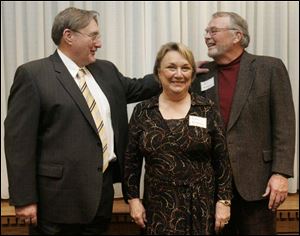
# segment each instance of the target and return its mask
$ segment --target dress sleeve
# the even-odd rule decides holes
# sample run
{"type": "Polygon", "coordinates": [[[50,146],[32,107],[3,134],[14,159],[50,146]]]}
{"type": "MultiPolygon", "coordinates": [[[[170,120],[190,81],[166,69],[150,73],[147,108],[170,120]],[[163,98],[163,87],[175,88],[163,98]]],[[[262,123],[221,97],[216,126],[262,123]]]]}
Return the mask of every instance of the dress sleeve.
{"type": "Polygon", "coordinates": [[[228,200],[232,198],[232,174],[226,142],[225,132],[223,127],[223,123],[221,119],[220,113],[214,108],[212,108],[210,120],[211,128],[212,150],[212,164],[214,169],[216,182],[216,195],[217,199],[224,199],[228,200]]]}
{"type": "Polygon", "coordinates": [[[140,138],[143,131],[142,128],[142,109],[139,103],[134,109],[129,124],[129,138],[125,155],[124,166],[124,197],[126,202],[129,199],[135,198],[139,198],[140,181],[141,173],[142,169],[143,157],[140,150],[140,138]]]}

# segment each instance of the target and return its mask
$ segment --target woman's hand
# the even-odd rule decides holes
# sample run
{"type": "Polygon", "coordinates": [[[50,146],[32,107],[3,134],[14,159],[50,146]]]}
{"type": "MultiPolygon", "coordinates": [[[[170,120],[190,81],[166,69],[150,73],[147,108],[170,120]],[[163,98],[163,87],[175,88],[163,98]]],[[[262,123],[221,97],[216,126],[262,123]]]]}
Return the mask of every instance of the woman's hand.
{"type": "Polygon", "coordinates": [[[145,223],[147,222],[146,217],[146,213],[144,207],[139,198],[136,198],[128,200],[129,204],[130,215],[133,221],[142,228],[145,228],[145,223]]]}
{"type": "Polygon", "coordinates": [[[230,217],[230,206],[227,206],[222,203],[218,201],[216,204],[215,222],[215,232],[218,234],[223,229],[226,224],[228,224],[230,217]]]}

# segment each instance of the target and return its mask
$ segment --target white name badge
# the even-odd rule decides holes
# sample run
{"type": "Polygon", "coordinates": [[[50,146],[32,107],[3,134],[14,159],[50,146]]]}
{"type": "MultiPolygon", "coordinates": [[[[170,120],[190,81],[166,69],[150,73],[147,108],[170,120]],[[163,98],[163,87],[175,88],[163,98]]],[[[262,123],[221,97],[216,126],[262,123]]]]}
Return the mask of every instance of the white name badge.
{"type": "Polygon", "coordinates": [[[214,77],[211,78],[203,82],[200,82],[201,86],[201,91],[205,91],[209,89],[214,86],[214,77]]]}
{"type": "Polygon", "coordinates": [[[189,126],[194,126],[203,128],[207,128],[207,118],[203,117],[195,116],[190,115],[189,118],[189,126]]]}

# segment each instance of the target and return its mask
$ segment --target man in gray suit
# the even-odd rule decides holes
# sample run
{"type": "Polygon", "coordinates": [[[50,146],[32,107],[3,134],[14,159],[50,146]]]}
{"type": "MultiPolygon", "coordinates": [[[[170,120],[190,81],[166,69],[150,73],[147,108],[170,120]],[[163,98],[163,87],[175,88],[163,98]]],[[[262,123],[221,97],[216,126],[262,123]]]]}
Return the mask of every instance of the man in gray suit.
{"type": "Polygon", "coordinates": [[[49,57],[24,64],[17,69],[8,102],[8,111],[5,123],[5,148],[9,181],[10,203],[15,206],[17,216],[23,218],[27,224],[31,224],[31,234],[74,234],[99,235],[106,232],[112,213],[113,193],[113,182],[121,182],[123,157],[127,139],[127,103],[136,102],[150,97],[159,92],[159,87],[152,77],[137,80],[124,77],[111,62],[96,59],[95,54],[101,43],[97,17],[98,13],[94,11],[87,11],[74,8],[67,8],[56,16],[52,29],[52,39],[58,47],[57,51],[49,57]],[[104,126],[96,126],[96,120],[94,115],[95,107],[101,115],[104,126]],[[109,166],[104,170],[103,160],[104,152],[108,153],[109,166]],[[100,133],[101,127],[105,127],[105,146],[100,133]],[[87,90],[92,96],[87,99],[85,94],[87,90]],[[86,83],[81,86],[82,77],[84,77],[86,83]],[[83,76],[79,75],[79,71],[83,72],[83,76]]]}
{"type": "Polygon", "coordinates": [[[250,39],[248,29],[247,22],[237,14],[229,12],[218,12],[213,15],[206,29],[205,40],[208,47],[208,55],[215,60],[205,65],[210,72],[198,75],[193,85],[193,90],[215,101],[223,118],[227,136],[227,142],[234,179],[234,197],[231,204],[231,219],[224,229],[225,234],[257,235],[262,234],[276,234],[276,210],[286,199],[288,191],[288,178],[293,176],[293,171],[295,140],[295,115],[289,78],[286,68],[280,59],[270,57],[251,55],[245,51],[250,39]]]}

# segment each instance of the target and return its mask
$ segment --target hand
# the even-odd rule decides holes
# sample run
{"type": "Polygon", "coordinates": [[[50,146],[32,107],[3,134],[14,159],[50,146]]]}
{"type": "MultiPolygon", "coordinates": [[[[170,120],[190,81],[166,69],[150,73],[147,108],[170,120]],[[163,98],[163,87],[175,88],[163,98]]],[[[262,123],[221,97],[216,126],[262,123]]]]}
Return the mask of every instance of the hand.
{"type": "Polygon", "coordinates": [[[223,204],[219,202],[217,202],[216,205],[215,222],[215,231],[218,235],[222,229],[223,229],[226,224],[228,224],[230,217],[230,206],[226,206],[223,204]]]}
{"type": "Polygon", "coordinates": [[[37,224],[37,204],[32,204],[28,205],[20,207],[15,207],[16,216],[22,220],[24,220],[25,224],[37,224]]]}
{"type": "Polygon", "coordinates": [[[268,207],[274,211],[284,202],[287,197],[288,193],[288,179],[285,177],[279,174],[273,174],[269,180],[267,186],[265,193],[264,192],[263,197],[269,196],[270,194],[268,207]]]}
{"type": "Polygon", "coordinates": [[[201,68],[203,65],[208,63],[210,61],[199,61],[197,62],[196,63],[196,72],[197,74],[201,73],[205,73],[209,72],[209,69],[205,68],[201,68]]]}
{"type": "Polygon", "coordinates": [[[142,228],[145,228],[145,223],[147,222],[146,217],[146,213],[144,208],[140,200],[141,199],[135,198],[134,199],[128,200],[129,204],[130,215],[134,222],[142,228]]]}

